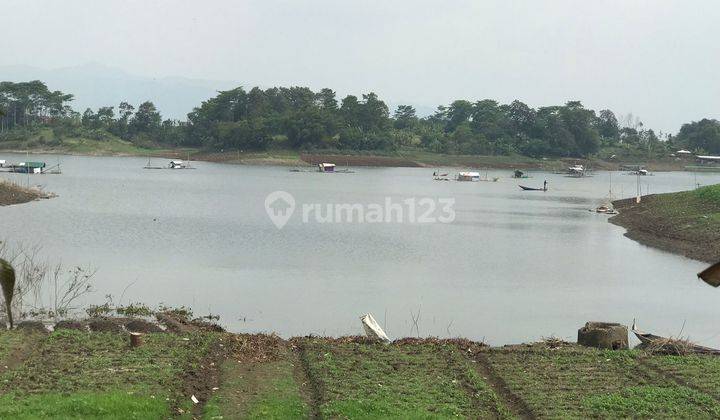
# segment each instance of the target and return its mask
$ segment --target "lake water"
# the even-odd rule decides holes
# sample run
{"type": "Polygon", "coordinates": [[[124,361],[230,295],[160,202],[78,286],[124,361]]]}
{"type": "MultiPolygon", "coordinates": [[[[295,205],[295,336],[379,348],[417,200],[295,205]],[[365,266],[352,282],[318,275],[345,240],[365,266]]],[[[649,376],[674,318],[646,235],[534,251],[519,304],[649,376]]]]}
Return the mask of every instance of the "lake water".
{"type": "MultiPolygon", "coordinates": [[[[350,174],[293,173],[284,167],[228,165],[196,162],[197,171],[143,170],[146,158],[33,156],[31,160],[61,161],[63,175],[34,175],[28,181],[60,195],[53,199],[0,208],[0,238],[42,245],[42,254],[52,262],[96,266],[95,290],[87,301],[102,303],[107,293],[122,301],[191,306],[199,314],[219,314],[224,325],[238,332],[274,331],[284,336],[313,334],[340,335],[362,333],[359,316],[370,311],[391,337],[417,334],[410,313],[419,314],[419,334],[484,339],[492,345],[523,342],[549,336],[575,340],[577,329],[589,320],[615,321],[629,324],[637,317],[640,328],[660,334],[687,336],[701,343],[720,346],[720,327],[716,321],[720,292],[696,280],[703,263],[645,247],[623,236],[624,229],[607,222],[607,216],[588,212],[608,195],[611,178],[616,199],[636,192],[636,177],[604,171],[583,180],[536,172],[531,179],[510,180],[510,171],[490,171],[488,175],[502,177],[498,182],[433,182],[431,168],[357,168],[350,174]],[[299,207],[304,203],[384,203],[387,197],[399,203],[408,198],[454,198],[456,217],[453,223],[331,223],[303,222],[299,207]],[[299,208],[283,229],[277,229],[265,212],[265,197],[276,189],[292,193],[299,208]],[[539,186],[548,179],[549,192],[522,192],[517,183],[539,186]]],[[[642,178],[643,191],[653,193],[677,191],[720,182],[720,175],[673,172],[642,178]]],[[[25,183],[28,176],[3,173],[2,177],[25,183]]],[[[0,159],[25,160],[24,155],[0,155],[0,159]]]]}

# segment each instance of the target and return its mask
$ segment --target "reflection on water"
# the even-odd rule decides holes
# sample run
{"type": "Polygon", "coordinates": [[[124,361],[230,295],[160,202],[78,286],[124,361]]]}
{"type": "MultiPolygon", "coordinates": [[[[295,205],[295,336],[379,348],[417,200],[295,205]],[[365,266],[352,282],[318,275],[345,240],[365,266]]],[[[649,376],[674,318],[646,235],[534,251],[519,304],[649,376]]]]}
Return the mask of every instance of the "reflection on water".
{"type": "MultiPolygon", "coordinates": [[[[661,334],[677,334],[685,321],[684,333],[705,344],[720,345],[720,328],[713,322],[719,294],[695,280],[702,263],[644,247],[622,236],[624,230],[607,222],[607,217],[586,211],[606,200],[611,175],[602,171],[592,178],[578,179],[543,173],[522,182],[549,180],[549,192],[522,192],[508,171],[490,171],[489,177],[502,177],[497,183],[432,182],[432,170],[412,168],[357,168],[354,174],[291,173],[284,167],[233,166],[198,162],[196,171],[143,171],[144,158],[94,158],[62,156],[63,175],[33,176],[30,181],[60,195],[55,199],[0,209],[0,237],[40,243],[47,258],[70,264],[91,264],[99,269],[94,300],[101,301],[107,292],[118,298],[130,283],[123,300],[191,306],[198,312],[220,314],[224,323],[236,331],[275,331],[283,335],[361,333],[359,315],[371,311],[392,337],[411,334],[410,312],[421,312],[420,333],[424,335],[458,335],[499,344],[525,341],[551,335],[574,340],[577,328],[590,319],[628,323],[635,317],[643,328],[661,334]],[[266,195],[279,189],[293,194],[299,208],[305,203],[383,203],[386,196],[397,202],[410,197],[455,198],[456,222],[449,224],[303,224],[298,212],[281,231],[270,222],[263,207],[266,195]]],[[[685,173],[659,173],[642,179],[643,189],[655,193],[693,188],[694,175],[685,173]]],[[[613,195],[618,198],[634,195],[636,177],[612,175],[613,195]]],[[[720,182],[718,174],[698,174],[698,182],[705,184],[720,182]]],[[[36,157],[54,163],[57,157],[36,157]]],[[[23,180],[13,173],[0,175],[23,180]]],[[[10,160],[23,160],[16,156],[2,156],[10,160]]]]}

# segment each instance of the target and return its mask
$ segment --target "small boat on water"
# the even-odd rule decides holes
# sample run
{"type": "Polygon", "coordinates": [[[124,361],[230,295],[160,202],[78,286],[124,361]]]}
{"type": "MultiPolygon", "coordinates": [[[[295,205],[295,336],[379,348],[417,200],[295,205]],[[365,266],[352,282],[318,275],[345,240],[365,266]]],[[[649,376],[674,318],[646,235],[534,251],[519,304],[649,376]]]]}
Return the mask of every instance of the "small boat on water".
{"type": "Polygon", "coordinates": [[[577,164],[572,166],[568,167],[567,172],[568,175],[572,177],[582,177],[586,176],[586,169],[583,165],[577,164]]]}
{"type": "Polygon", "coordinates": [[[522,190],[527,191],[547,191],[547,188],[545,187],[542,188],[530,187],[522,185],[518,185],[522,190]]]}
{"type": "Polygon", "coordinates": [[[456,179],[458,181],[463,181],[476,182],[480,180],[480,173],[478,172],[459,172],[456,179]]]}
{"type": "Polygon", "coordinates": [[[336,165],[332,163],[319,163],[318,166],[318,171],[324,173],[330,173],[335,172],[336,165]]]}
{"type": "Polygon", "coordinates": [[[321,163],[319,164],[318,165],[318,172],[323,173],[355,173],[347,167],[338,170],[336,165],[332,163],[321,163]]]}
{"type": "Polygon", "coordinates": [[[486,169],[485,172],[484,176],[479,179],[479,181],[490,182],[497,182],[499,179],[499,177],[489,177],[488,172],[486,169]]]}
{"type": "Polygon", "coordinates": [[[608,206],[602,205],[598,207],[594,210],[598,213],[607,213],[610,209],[608,206]]]}
{"type": "Polygon", "coordinates": [[[171,160],[168,165],[169,170],[170,169],[188,169],[189,165],[185,162],[181,160],[171,160]]]}
{"type": "Polygon", "coordinates": [[[602,205],[591,211],[593,211],[597,213],[608,214],[618,214],[618,213],[613,207],[605,205],[602,205]]]}
{"type": "Polygon", "coordinates": [[[149,157],[146,166],[142,169],[174,169],[172,170],[179,169],[196,169],[191,166],[189,161],[185,161],[177,159],[170,160],[167,166],[153,166],[149,157]]]}

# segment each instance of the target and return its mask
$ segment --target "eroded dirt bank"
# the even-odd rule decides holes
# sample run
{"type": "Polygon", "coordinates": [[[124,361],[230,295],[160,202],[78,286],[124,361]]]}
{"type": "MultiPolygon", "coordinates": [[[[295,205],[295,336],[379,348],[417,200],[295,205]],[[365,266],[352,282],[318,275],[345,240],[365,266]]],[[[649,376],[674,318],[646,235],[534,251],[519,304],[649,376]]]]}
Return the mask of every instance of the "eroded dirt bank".
{"type": "Polygon", "coordinates": [[[720,221],[718,204],[704,200],[698,200],[696,191],[643,196],[640,203],[636,203],[634,199],[617,200],[613,203],[619,214],[609,219],[610,222],[628,229],[624,235],[643,244],[705,262],[712,263],[720,261],[720,221]]]}

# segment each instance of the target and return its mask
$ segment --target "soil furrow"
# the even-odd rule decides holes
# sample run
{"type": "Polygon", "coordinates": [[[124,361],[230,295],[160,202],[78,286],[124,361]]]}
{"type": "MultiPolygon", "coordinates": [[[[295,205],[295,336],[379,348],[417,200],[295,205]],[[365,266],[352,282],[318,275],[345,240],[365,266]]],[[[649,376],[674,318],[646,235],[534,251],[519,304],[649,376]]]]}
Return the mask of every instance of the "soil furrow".
{"type": "Polygon", "coordinates": [[[300,382],[303,394],[309,396],[310,413],[310,417],[314,419],[321,419],[322,417],[320,408],[322,404],[322,387],[318,380],[312,374],[308,358],[306,346],[300,339],[295,342],[299,357],[302,379],[300,382]]]}
{"type": "Polygon", "coordinates": [[[482,376],[492,388],[496,394],[510,411],[517,416],[524,419],[536,419],[537,417],[529,406],[525,401],[510,390],[503,378],[498,375],[494,370],[489,360],[486,355],[477,353],[474,357],[477,362],[477,366],[482,376]]]}

